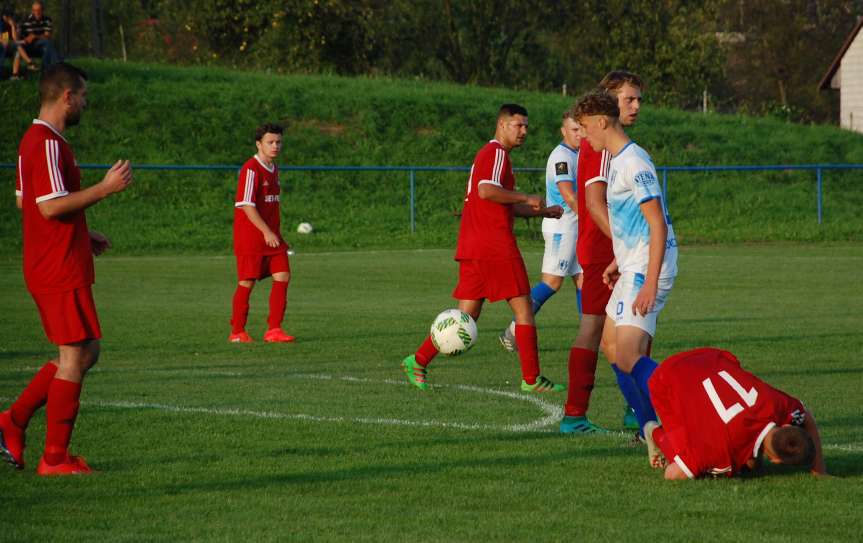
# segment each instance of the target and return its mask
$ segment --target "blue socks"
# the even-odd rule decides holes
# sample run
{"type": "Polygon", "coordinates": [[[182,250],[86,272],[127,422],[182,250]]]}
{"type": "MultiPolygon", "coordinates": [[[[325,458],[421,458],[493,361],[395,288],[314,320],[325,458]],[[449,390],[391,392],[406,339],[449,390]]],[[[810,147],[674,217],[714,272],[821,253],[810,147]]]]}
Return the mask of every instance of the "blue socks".
{"type": "Polygon", "coordinates": [[[582,313],[582,293],[581,289],[577,289],[577,304],[579,316],[581,317],[582,313]]]}
{"type": "Polygon", "coordinates": [[[537,314],[540,310],[543,304],[552,296],[557,292],[554,289],[540,280],[531,290],[531,297],[534,314],[537,314]]]}
{"type": "Polygon", "coordinates": [[[635,364],[630,374],[635,381],[643,397],[652,405],[648,385],[648,380],[658,366],[657,362],[646,356],[642,356],[635,364]]]}
{"type": "MultiPolygon", "coordinates": [[[[622,394],[630,406],[634,409],[640,428],[641,428],[649,421],[658,419],[647,395],[643,395],[638,384],[633,376],[622,371],[615,363],[611,365],[615,373],[618,385],[622,394]]],[[[643,431],[640,429],[639,436],[643,431]]]]}

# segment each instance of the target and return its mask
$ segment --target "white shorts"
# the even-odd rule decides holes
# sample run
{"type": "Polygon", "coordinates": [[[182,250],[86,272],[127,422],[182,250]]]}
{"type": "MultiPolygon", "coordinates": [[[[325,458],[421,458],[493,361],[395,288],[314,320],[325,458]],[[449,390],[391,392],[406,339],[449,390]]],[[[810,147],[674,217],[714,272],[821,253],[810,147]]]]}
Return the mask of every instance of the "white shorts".
{"type": "Polygon", "coordinates": [[[633,314],[632,306],[644,281],[644,275],[632,272],[624,272],[616,283],[610,298],[606,306],[606,315],[614,321],[616,326],[635,326],[647,332],[652,338],[655,334],[658,315],[663,308],[672,289],[674,278],[660,279],[658,283],[657,295],[654,307],[647,315],[633,314]]]}
{"type": "Polygon", "coordinates": [[[577,275],[583,272],[577,261],[576,250],[577,233],[559,233],[543,232],[543,236],[545,240],[545,248],[542,265],[542,273],[556,276],[567,277],[577,275]]]}

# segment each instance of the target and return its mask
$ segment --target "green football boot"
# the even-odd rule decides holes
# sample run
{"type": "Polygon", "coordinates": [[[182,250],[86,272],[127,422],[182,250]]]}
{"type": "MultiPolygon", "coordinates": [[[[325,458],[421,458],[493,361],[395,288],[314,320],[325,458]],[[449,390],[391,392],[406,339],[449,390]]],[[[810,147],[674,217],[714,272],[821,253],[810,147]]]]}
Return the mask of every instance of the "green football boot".
{"type": "Polygon", "coordinates": [[[416,362],[415,355],[410,355],[403,360],[402,364],[403,370],[409,382],[421,390],[427,390],[428,386],[426,380],[427,372],[427,368],[416,362]]]}
{"type": "Polygon", "coordinates": [[[521,383],[521,391],[528,393],[562,392],[567,390],[566,385],[553,383],[553,382],[541,375],[537,377],[535,384],[528,384],[523,380],[521,383]]]}

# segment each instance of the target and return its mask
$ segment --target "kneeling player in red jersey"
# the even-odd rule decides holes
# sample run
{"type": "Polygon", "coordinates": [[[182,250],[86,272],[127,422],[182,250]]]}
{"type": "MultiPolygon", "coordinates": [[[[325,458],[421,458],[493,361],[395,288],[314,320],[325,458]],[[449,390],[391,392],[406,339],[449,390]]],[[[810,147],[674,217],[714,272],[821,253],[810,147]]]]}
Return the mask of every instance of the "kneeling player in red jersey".
{"type": "Polygon", "coordinates": [[[68,449],[78,412],[83,378],[99,357],[101,332],[91,288],[95,280],[93,258],[111,247],[108,238],[87,228],[85,209],[113,194],[126,189],[133,180],[130,162],[119,161],[111,167],[101,182],[85,189],[81,189],[81,174],[71,147],[64,135],[66,128],[77,125],[87,104],[86,73],[73,66],[61,62],[46,69],[39,83],[40,114],[22,138],[19,149],[16,194],[18,205],[22,210],[24,280],[36,304],[48,339],[58,346],[59,356],[42,367],[10,408],[0,414],[0,456],[19,470],[24,468],[25,431],[34,412],[47,403],[45,449],[36,472],[41,476],[88,474],[91,470],[82,457],[70,455],[68,449]]]}
{"type": "MultiPolygon", "coordinates": [[[[515,104],[504,104],[499,111],[494,139],[481,148],[475,158],[467,185],[455,258],[459,263],[459,281],[453,293],[460,309],[478,320],[484,301],[507,300],[515,316],[515,331],[523,378],[520,389],[530,393],[566,390],[564,385],[555,384],[540,374],[534,314],[529,294],[530,288],[525,266],[513,233],[513,216],[539,216],[559,218],[564,210],[559,206],[546,207],[543,197],[515,191],[515,180],[508,151],[522,145],[527,135],[528,121],[527,109],[515,104]]],[[[405,358],[401,364],[410,382],[422,390],[427,388],[426,378],[427,366],[438,353],[429,335],[414,355],[405,358]]]]}
{"type": "Polygon", "coordinates": [[[243,165],[240,171],[235,204],[234,233],[234,249],[237,263],[238,285],[233,295],[230,342],[245,343],[253,341],[245,329],[249,307],[249,298],[256,281],[271,276],[273,280],[269,300],[268,328],[263,338],[265,342],[292,342],[295,338],[285,333],[282,326],[286,306],[288,285],[290,280],[289,247],[280,233],[280,191],[278,167],[275,161],[281,152],[283,127],[273,124],[265,124],[255,130],[257,153],[243,165]]]}
{"type": "Polygon", "coordinates": [[[741,367],[737,358],[730,352],[713,348],[701,348],[672,355],[654,371],[648,382],[650,398],[663,424],[649,423],[645,426],[651,465],[657,468],[665,466],[665,479],[690,479],[705,475],[730,476],[755,467],[763,455],[774,463],[808,466],[816,476],[826,475],[818,429],[813,416],[800,401],[769,385],[741,367]]]}

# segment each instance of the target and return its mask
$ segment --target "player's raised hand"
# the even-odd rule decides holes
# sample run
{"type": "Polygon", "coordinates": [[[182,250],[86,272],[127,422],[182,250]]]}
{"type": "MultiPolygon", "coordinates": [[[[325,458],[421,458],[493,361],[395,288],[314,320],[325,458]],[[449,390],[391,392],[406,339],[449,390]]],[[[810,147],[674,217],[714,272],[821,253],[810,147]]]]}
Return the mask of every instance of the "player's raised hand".
{"type": "Polygon", "coordinates": [[[542,216],[549,218],[559,218],[563,215],[563,210],[562,206],[558,205],[547,207],[542,210],[542,216]]]}
{"type": "Polygon", "coordinates": [[[107,195],[123,191],[132,183],[133,177],[131,163],[128,161],[118,160],[107,172],[101,183],[105,190],[107,195]]]}
{"type": "Polygon", "coordinates": [[[89,234],[92,254],[95,256],[99,256],[107,250],[111,248],[111,242],[107,237],[99,232],[90,229],[89,234]]]}
{"type": "Polygon", "coordinates": [[[275,233],[270,230],[263,232],[265,242],[268,247],[274,248],[278,247],[280,243],[280,239],[275,233]]]}

